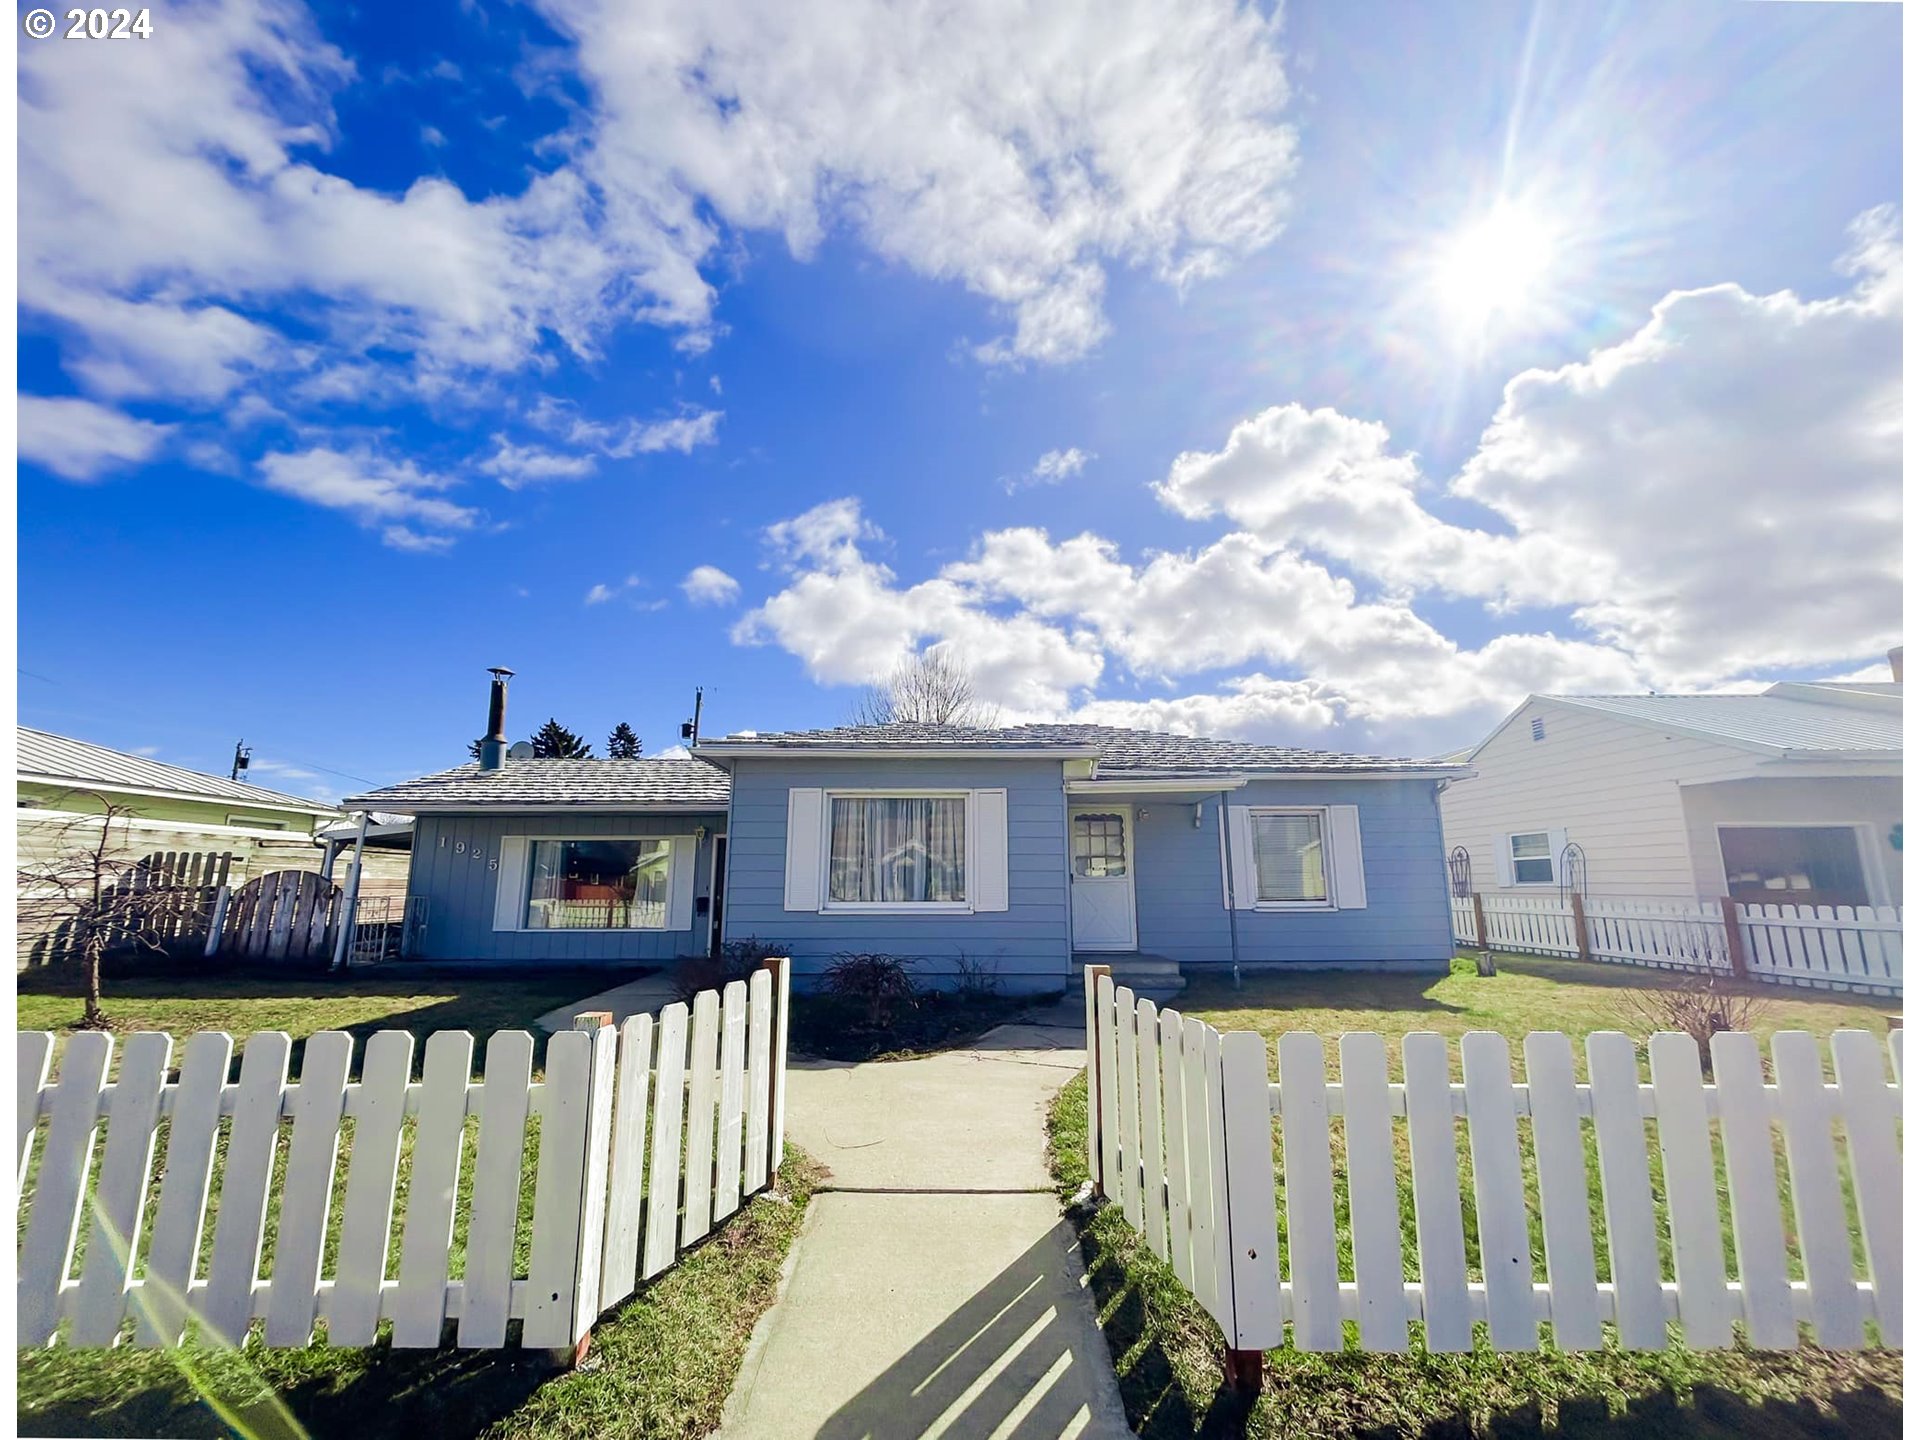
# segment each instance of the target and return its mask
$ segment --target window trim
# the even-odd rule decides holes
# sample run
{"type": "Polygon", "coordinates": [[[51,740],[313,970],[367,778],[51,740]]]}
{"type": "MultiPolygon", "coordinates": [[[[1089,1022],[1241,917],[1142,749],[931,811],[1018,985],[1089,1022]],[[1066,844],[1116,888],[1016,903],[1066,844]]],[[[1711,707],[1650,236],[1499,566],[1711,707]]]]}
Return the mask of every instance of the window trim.
{"type": "Polygon", "coordinates": [[[1254,849],[1249,858],[1255,877],[1256,891],[1250,909],[1282,913],[1327,912],[1339,910],[1331,848],[1332,821],[1329,806],[1295,806],[1264,805],[1248,807],[1248,832],[1254,849]],[[1262,815],[1313,815],[1319,820],[1323,873],[1327,894],[1324,900],[1279,901],[1260,899],[1257,888],[1258,861],[1256,820],[1262,815]]]}
{"type": "MultiPolygon", "coordinates": [[[[621,834],[617,835],[541,834],[527,832],[509,837],[524,842],[524,856],[518,889],[522,892],[516,906],[519,922],[513,927],[491,931],[497,934],[569,935],[680,934],[663,922],[671,916],[672,898],[677,877],[679,848],[672,843],[678,839],[690,842],[689,862],[697,866],[698,838],[692,834],[621,834]],[[661,926],[630,926],[595,928],[571,928],[531,927],[526,922],[531,901],[533,847],[540,842],[577,842],[598,843],[660,841],[668,846],[666,884],[669,898],[661,926]]],[[[497,855],[489,863],[497,866],[497,855]]]]}
{"type": "Polygon", "coordinates": [[[1507,847],[1506,866],[1513,877],[1512,884],[1514,888],[1554,887],[1559,884],[1559,857],[1553,850],[1553,829],[1549,827],[1508,833],[1505,837],[1507,847]],[[1547,854],[1543,857],[1539,856],[1519,857],[1513,853],[1513,841],[1518,838],[1536,836],[1540,836],[1545,843],[1547,854]],[[1527,860],[1547,859],[1550,875],[1544,880],[1523,880],[1519,878],[1518,867],[1523,858],[1527,860]]]}
{"type": "Polygon", "coordinates": [[[946,787],[923,788],[899,787],[827,787],[821,787],[818,892],[821,898],[819,914],[902,915],[972,915],[975,911],[974,877],[976,866],[977,831],[973,790],[946,787]],[[965,830],[964,879],[967,897],[959,901],[838,901],[831,899],[833,802],[838,799],[958,799],[962,800],[965,830]]]}

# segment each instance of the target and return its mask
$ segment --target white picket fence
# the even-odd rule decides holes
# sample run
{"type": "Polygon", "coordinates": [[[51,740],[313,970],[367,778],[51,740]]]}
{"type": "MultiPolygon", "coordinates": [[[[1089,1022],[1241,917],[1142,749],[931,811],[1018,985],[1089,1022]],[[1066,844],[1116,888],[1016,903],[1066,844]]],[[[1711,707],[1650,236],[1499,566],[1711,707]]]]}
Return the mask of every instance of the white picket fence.
{"type": "Polygon", "coordinates": [[[1386,1039],[1358,1031],[1338,1037],[1338,1078],[1329,1079],[1322,1037],[1297,1031],[1278,1040],[1276,1084],[1261,1035],[1220,1031],[1134,996],[1093,966],[1088,975],[1089,1159],[1095,1180],[1220,1325],[1231,1350],[1342,1350],[1353,1324],[1361,1350],[1404,1352],[1418,1323],[1429,1351],[1467,1351],[1480,1323],[1495,1350],[1535,1350],[1545,1323],[1563,1350],[1598,1349],[1609,1324],[1627,1349],[1664,1349],[1674,1322],[1694,1349],[1732,1345],[1736,1321],[1755,1348],[1792,1348],[1806,1322],[1824,1347],[1861,1348],[1871,1321],[1883,1346],[1901,1345],[1900,1030],[1891,1035],[1891,1079],[1879,1043],[1865,1031],[1833,1036],[1831,1084],[1813,1035],[1782,1031],[1771,1043],[1772,1081],[1752,1035],[1725,1032],[1712,1041],[1714,1082],[1705,1084],[1692,1039],[1666,1032],[1649,1040],[1651,1083],[1643,1079],[1634,1041],[1619,1032],[1588,1036],[1583,1082],[1567,1035],[1535,1032],[1523,1045],[1525,1080],[1515,1083],[1506,1038],[1476,1031],[1459,1044],[1460,1082],[1443,1035],[1412,1032],[1400,1042],[1403,1080],[1390,1081],[1386,1039]],[[1480,1273],[1469,1273],[1457,1145],[1465,1125],[1480,1273]],[[1855,1277],[1851,1217],[1833,1132],[1841,1127],[1868,1277],[1855,1277]],[[1588,1190],[1588,1141],[1597,1153],[1603,1210],[1596,1228],[1588,1190]],[[1776,1165],[1777,1136],[1787,1158],[1794,1262],[1776,1165]],[[1528,1125],[1538,1180],[1525,1183],[1519,1136],[1528,1125]],[[1415,1254],[1403,1253],[1402,1202],[1411,1191],[1415,1254]],[[1603,1231],[1609,1280],[1598,1280],[1595,1229],[1603,1231]],[[1396,1166],[1397,1132],[1410,1155],[1410,1176],[1396,1166]],[[1651,1149],[1657,1153],[1663,1200],[1655,1205],[1651,1149]],[[1540,1218],[1541,1253],[1529,1241],[1529,1216],[1540,1218]],[[1284,1196],[1276,1199],[1275,1119],[1284,1196]],[[1336,1171],[1345,1179],[1345,1205],[1336,1206],[1336,1171]],[[1729,1223],[1737,1264],[1724,1264],[1729,1223]],[[1278,1222],[1285,1204],[1284,1279],[1278,1222]]]}
{"type": "Polygon", "coordinates": [[[1901,994],[1903,969],[1902,910],[1892,907],[1757,905],[1716,901],[1586,898],[1575,907],[1574,898],[1486,895],[1451,898],[1455,942],[1499,950],[1699,971],[1739,971],[1749,978],[1784,984],[1885,994],[1901,994]]]}
{"type": "Polygon", "coordinates": [[[523,1348],[576,1348],[596,1320],[770,1182],[782,1155],[789,967],[783,959],[745,981],[612,1025],[551,1035],[542,1079],[532,1079],[533,1036],[505,1030],[487,1040],[483,1082],[471,1083],[474,1038],[464,1030],[432,1033],[415,1081],[411,1034],[384,1030],[368,1039],[360,1079],[351,1081],[352,1037],[327,1031],[308,1038],[298,1081],[289,1079],[290,1037],[259,1032],[247,1040],[237,1083],[228,1083],[233,1040],[219,1031],[191,1035],[172,1080],[173,1037],[149,1031],[128,1036],[112,1081],[113,1037],[93,1031],[72,1035],[50,1084],[51,1033],[19,1033],[18,1192],[28,1211],[19,1250],[19,1344],[115,1345],[129,1323],[134,1345],[177,1346],[189,1332],[212,1344],[239,1344],[258,1320],[267,1346],[306,1346],[322,1320],[330,1346],[368,1346],[388,1321],[394,1347],[437,1347],[450,1320],[461,1348],[502,1348],[517,1320],[523,1348]],[[537,1143],[528,1264],[514,1259],[527,1144],[537,1143]],[[464,1247],[452,1245],[468,1146],[473,1152],[464,1247]],[[220,1173],[209,1255],[201,1260],[215,1171],[220,1173]],[[164,1169],[153,1193],[155,1146],[166,1124],[164,1169]],[[269,1275],[259,1273],[270,1219],[274,1232],[269,1275]],[[344,1120],[353,1124],[343,1175],[339,1170],[344,1120]],[[87,1242],[76,1273],[76,1244],[84,1222],[87,1242]],[[329,1237],[338,1258],[326,1274],[329,1237]]]}

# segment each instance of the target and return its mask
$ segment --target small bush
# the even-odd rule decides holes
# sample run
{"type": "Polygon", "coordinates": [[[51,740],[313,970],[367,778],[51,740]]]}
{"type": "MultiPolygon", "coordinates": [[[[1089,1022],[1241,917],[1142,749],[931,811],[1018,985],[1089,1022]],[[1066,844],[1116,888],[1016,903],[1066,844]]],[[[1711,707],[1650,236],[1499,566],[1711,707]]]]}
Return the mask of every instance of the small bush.
{"type": "Polygon", "coordinates": [[[737,980],[749,980],[766,959],[787,954],[787,948],[783,942],[760,941],[756,936],[725,942],[717,954],[685,957],[677,962],[671,977],[675,1000],[690,1003],[694,996],[705,990],[720,989],[737,980]]]}
{"type": "Polygon", "coordinates": [[[1654,1031],[1679,1031],[1695,1039],[1704,1073],[1712,1075],[1711,1037],[1724,1031],[1750,1031],[1768,1015],[1764,999],[1739,989],[1729,974],[1720,971],[1686,972],[1677,983],[1637,992],[1630,1003],[1633,1014],[1654,1031]]]}
{"type": "Polygon", "coordinates": [[[956,977],[953,989],[956,999],[969,1004],[997,998],[1001,991],[1001,982],[995,961],[976,959],[961,951],[955,962],[956,977]]]}
{"type": "Polygon", "coordinates": [[[911,1004],[917,991],[910,969],[911,962],[895,956],[877,953],[840,953],[826,967],[822,977],[823,990],[834,996],[859,1003],[865,1007],[867,1025],[876,1028],[890,1025],[897,1007],[911,1004]]]}

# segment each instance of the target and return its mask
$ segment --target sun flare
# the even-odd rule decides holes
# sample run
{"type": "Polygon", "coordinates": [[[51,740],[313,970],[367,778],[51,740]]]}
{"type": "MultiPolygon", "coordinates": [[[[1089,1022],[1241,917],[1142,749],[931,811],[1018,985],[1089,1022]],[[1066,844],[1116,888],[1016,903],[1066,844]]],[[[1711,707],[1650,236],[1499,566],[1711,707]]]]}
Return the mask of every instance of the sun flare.
{"type": "Polygon", "coordinates": [[[1532,209],[1502,201],[1487,213],[1456,231],[1443,245],[1434,262],[1433,283],[1437,298],[1456,332],[1479,335],[1501,320],[1522,312],[1539,297],[1555,260],[1556,242],[1552,228],[1532,209]]]}

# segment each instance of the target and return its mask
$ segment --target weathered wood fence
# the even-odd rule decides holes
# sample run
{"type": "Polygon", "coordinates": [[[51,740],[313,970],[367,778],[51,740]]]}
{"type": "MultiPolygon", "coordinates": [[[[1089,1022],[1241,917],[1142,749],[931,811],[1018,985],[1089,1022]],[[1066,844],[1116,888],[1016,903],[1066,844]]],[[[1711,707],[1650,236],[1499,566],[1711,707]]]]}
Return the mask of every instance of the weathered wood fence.
{"type": "Polygon", "coordinates": [[[1676,1322],[1691,1348],[1728,1347],[1739,1323],[1753,1347],[1793,1348],[1807,1322],[1823,1347],[1861,1348],[1872,1323],[1883,1346],[1901,1345],[1900,1030],[1891,1035],[1891,1079],[1879,1041],[1864,1031],[1835,1034],[1829,1084],[1819,1043],[1804,1031],[1774,1036],[1769,1080],[1754,1036],[1728,1032],[1712,1040],[1713,1083],[1704,1083],[1695,1041],[1674,1032],[1651,1037],[1649,1084],[1629,1036],[1596,1032],[1584,1044],[1585,1080],[1568,1036],[1536,1032],[1523,1045],[1524,1079],[1515,1083],[1507,1040],[1493,1032],[1467,1034],[1455,1055],[1441,1034],[1408,1033],[1399,1044],[1400,1080],[1390,1079],[1388,1043],[1377,1033],[1346,1033],[1337,1040],[1338,1076],[1330,1079],[1322,1037],[1297,1031],[1277,1042],[1277,1080],[1261,1035],[1221,1032],[1132,995],[1088,967],[1089,1157],[1098,1192],[1112,1199],[1219,1324],[1244,1374],[1262,1352],[1288,1342],[1308,1352],[1344,1349],[1351,1324],[1364,1351],[1405,1351],[1416,1323],[1430,1352],[1470,1350],[1478,1324],[1495,1350],[1535,1350],[1544,1323],[1561,1349],[1598,1349],[1609,1324],[1627,1349],[1663,1349],[1676,1322]],[[1460,1179],[1470,1170],[1476,1264],[1470,1264],[1460,1179]],[[1519,1136],[1525,1122],[1538,1179],[1526,1182],[1519,1136]],[[1777,1152],[1785,1151],[1792,1228],[1783,1210],[1777,1152]],[[1602,1214],[1590,1206],[1589,1163],[1598,1165],[1602,1214]],[[1865,1278],[1855,1275],[1855,1230],[1863,1238],[1865,1278]],[[1836,1155],[1835,1127],[1845,1133],[1846,1165],[1836,1155]],[[1609,1279],[1596,1279],[1602,1242],[1609,1279]],[[1411,1200],[1411,1245],[1401,1219],[1411,1200]]]}
{"type": "Polygon", "coordinates": [[[1757,905],[1725,899],[1708,901],[1568,898],[1472,894],[1451,899],[1454,939],[1463,946],[1698,971],[1718,971],[1772,983],[1898,995],[1903,989],[1902,910],[1892,907],[1757,905]]]}
{"type": "MultiPolygon", "coordinates": [[[[150,854],[121,869],[108,888],[111,903],[117,906],[124,897],[139,896],[137,925],[151,939],[162,944],[206,938],[219,906],[221,890],[226,886],[235,859],[232,852],[165,851],[150,854]]],[[[49,965],[71,959],[73,924],[70,920],[38,935],[20,935],[22,965],[49,965]]]]}
{"type": "Polygon", "coordinates": [[[772,1181],[783,1149],[789,962],[778,959],[751,977],[648,1016],[556,1034],[547,1041],[543,1076],[533,1078],[534,1038],[524,1031],[499,1031],[486,1042],[484,1080],[472,1083],[473,1037],[463,1030],[432,1033],[416,1080],[413,1035],[391,1030],[370,1037],[355,1081],[351,1036],[327,1031],[307,1039],[298,1081],[288,1078],[292,1041],[280,1031],[253,1034],[231,1082],[232,1039],[222,1032],[193,1034],[172,1080],[173,1037],[153,1032],[128,1036],[114,1074],[114,1038],[94,1031],[72,1035],[50,1084],[51,1034],[19,1034],[18,1180],[26,1218],[19,1249],[19,1344],[114,1345],[129,1325],[134,1345],[237,1344],[258,1320],[267,1346],[306,1346],[323,1320],[328,1345],[365,1346],[389,1323],[395,1347],[438,1347],[450,1321],[458,1347],[499,1347],[514,1343],[577,1352],[593,1321],[772,1181]],[[462,1197],[470,1196],[462,1245],[453,1244],[462,1197]],[[521,1226],[531,1235],[525,1266],[515,1260],[521,1226]],[[270,1275],[259,1272],[267,1232],[273,1233],[270,1275]],[[153,1182],[156,1146],[165,1150],[156,1192],[153,1182]],[[522,1172],[534,1168],[530,1212],[522,1172]],[[218,1196],[207,1242],[208,1198],[218,1196]]]}
{"type": "Polygon", "coordinates": [[[217,902],[215,932],[208,938],[208,952],[245,961],[325,965],[331,963],[345,905],[343,888],[313,871],[283,870],[257,876],[217,902]]]}

